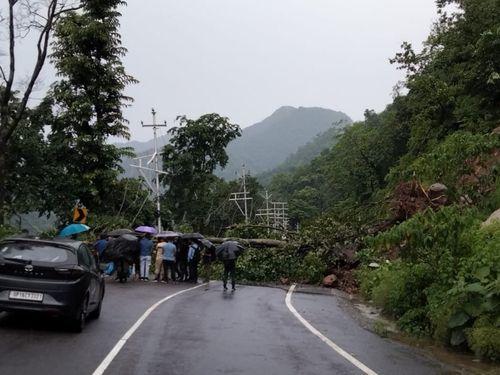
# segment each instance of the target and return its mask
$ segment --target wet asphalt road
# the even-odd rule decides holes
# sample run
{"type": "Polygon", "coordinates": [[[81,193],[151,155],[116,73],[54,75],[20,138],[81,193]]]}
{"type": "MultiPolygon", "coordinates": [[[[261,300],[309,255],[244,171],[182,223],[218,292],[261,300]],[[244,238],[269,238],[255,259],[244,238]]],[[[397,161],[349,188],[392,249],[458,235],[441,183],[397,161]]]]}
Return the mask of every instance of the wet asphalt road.
{"type": "MultiPolygon", "coordinates": [[[[234,293],[222,293],[220,283],[212,282],[208,288],[203,286],[170,299],[154,310],[127,342],[106,370],[105,374],[128,375],[156,374],[160,375],[261,374],[315,374],[363,374],[360,370],[339,355],[305,328],[285,306],[285,291],[278,289],[242,286],[234,293]]],[[[107,286],[107,293],[101,317],[98,321],[90,321],[82,334],[74,334],[66,331],[57,320],[44,317],[0,313],[0,374],[65,374],[91,375],[122,336],[151,305],[168,295],[192,286],[183,284],[175,285],[155,284],[136,282],[123,285],[111,282],[107,286]]],[[[415,349],[381,338],[362,328],[340,305],[337,297],[294,293],[292,303],[300,314],[327,337],[378,374],[442,374],[441,365],[423,356],[415,349]]]]}

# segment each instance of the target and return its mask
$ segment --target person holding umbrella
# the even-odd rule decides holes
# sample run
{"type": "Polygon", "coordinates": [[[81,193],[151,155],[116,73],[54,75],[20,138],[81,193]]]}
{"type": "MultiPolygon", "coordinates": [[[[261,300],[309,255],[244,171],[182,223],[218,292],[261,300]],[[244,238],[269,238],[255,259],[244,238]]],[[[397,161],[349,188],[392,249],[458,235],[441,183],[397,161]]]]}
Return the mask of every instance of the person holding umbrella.
{"type": "Polygon", "coordinates": [[[149,281],[149,271],[151,264],[151,256],[153,245],[152,241],[149,234],[145,234],[143,238],[139,241],[140,249],[140,275],[139,279],[145,281],[149,281]]]}
{"type": "Polygon", "coordinates": [[[190,244],[188,254],[189,276],[189,281],[195,283],[197,283],[198,279],[198,273],[199,251],[199,246],[194,239],[190,241],[190,244]]]}
{"type": "Polygon", "coordinates": [[[163,246],[163,259],[164,277],[163,281],[168,283],[168,270],[170,269],[171,280],[174,282],[176,281],[176,269],[175,265],[177,249],[171,238],[168,238],[166,243],[163,246]]]}
{"type": "Polygon", "coordinates": [[[149,281],[149,270],[151,263],[151,256],[153,245],[151,238],[152,235],[156,234],[156,229],[152,227],[143,225],[134,229],[138,233],[143,233],[144,237],[139,242],[140,246],[140,250],[138,266],[139,270],[139,280],[149,281]]]}
{"type": "Polygon", "coordinates": [[[225,241],[216,249],[216,253],[219,258],[223,263],[224,267],[223,280],[223,287],[226,292],[227,286],[228,277],[231,277],[232,291],[235,291],[236,273],[236,263],[237,259],[244,249],[237,241],[225,241]]]}
{"type": "Polygon", "coordinates": [[[200,242],[203,246],[202,251],[201,261],[202,265],[202,276],[205,283],[210,281],[211,274],[212,268],[212,263],[216,258],[215,247],[209,240],[205,239],[201,239],[200,242]]]}
{"type": "Polygon", "coordinates": [[[153,282],[159,282],[162,280],[162,276],[163,254],[163,248],[166,242],[165,241],[164,237],[158,237],[158,242],[156,246],[155,267],[155,277],[153,282]]]}

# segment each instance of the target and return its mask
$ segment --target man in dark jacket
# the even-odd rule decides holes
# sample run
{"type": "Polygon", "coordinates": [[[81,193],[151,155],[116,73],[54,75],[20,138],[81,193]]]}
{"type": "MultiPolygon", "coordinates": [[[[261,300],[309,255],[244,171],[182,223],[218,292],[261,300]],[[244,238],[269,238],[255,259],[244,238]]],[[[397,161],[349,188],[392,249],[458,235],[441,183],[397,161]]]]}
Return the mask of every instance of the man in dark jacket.
{"type": "Polygon", "coordinates": [[[227,285],[228,277],[232,278],[231,279],[232,291],[235,291],[236,271],[236,263],[237,259],[242,252],[243,248],[238,242],[234,241],[225,241],[217,250],[218,257],[222,260],[224,267],[223,280],[223,284],[224,290],[227,290],[227,285]]]}
{"type": "Polygon", "coordinates": [[[177,262],[177,266],[179,278],[180,281],[187,281],[188,279],[188,249],[189,247],[185,240],[179,240],[177,244],[178,252],[176,260],[177,262]]]}
{"type": "Polygon", "coordinates": [[[190,243],[188,254],[189,276],[189,281],[195,283],[197,283],[198,279],[198,265],[200,256],[199,251],[199,246],[193,239],[190,243]]]}

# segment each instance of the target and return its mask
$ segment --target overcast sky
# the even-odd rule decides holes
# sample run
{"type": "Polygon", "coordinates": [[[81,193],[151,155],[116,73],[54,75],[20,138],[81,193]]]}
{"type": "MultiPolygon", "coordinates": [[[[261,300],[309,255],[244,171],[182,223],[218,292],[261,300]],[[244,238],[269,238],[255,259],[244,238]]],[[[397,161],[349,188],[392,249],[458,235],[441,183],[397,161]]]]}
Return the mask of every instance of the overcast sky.
{"type": "MultiPolygon", "coordinates": [[[[129,51],[124,61],[128,71],[141,82],[127,89],[127,94],[135,98],[134,104],[126,110],[133,140],[145,140],[151,138],[151,129],[142,129],[139,121],[151,122],[150,108],[156,107],[159,120],[166,120],[171,126],[176,115],[195,117],[205,113],[216,112],[245,127],[261,120],[283,105],[302,106],[318,106],[343,111],[355,120],[362,119],[365,108],[381,111],[391,100],[392,88],[404,75],[387,61],[399,50],[402,41],[409,41],[418,47],[426,37],[436,16],[435,0],[155,0],[130,0],[123,12],[121,31],[124,45],[129,51]]],[[[50,82],[50,67],[41,77],[50,82]]]]}
{"type": "Polygon", "coordinates": [[[194,117],[210,112],[222,114],[244,127],[260,121],[282,105],[319,106],[343,111],[354,119],[362,119],[365,108],[381,110],[391,101],[392,88],[404,74],[387,61],[398,51],[402,41],[409,41],[420,47],[437,15],[434,0],[156,0],[131,0],[123,13],[122,26],[123,41],[129,52],[125,60],[127,70],[141,82],[127,90],[135,99],[134,105],[126,111],[133,137],[141,140],[150,138],[151,129],[140,129],[140,120],[150,120],[150,108],[155,106],[159,119],[172,123],[176,115],[183,114],[194,117]]]}

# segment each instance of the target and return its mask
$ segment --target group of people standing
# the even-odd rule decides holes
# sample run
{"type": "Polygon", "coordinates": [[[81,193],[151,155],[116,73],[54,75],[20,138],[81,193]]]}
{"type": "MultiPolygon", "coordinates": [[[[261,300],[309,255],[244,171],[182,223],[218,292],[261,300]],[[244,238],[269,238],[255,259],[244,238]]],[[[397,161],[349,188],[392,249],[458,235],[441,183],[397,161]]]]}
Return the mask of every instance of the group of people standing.
{"type": "MultiPolygon", "coordinates": [[[[228,241],[216,248],[212,243],[203,239],[186,239],[178,237],[158,237],[156,243],[150,234],[144,234],[135,240],[133,255],[126,267],[128,275],[120,277],[120,267],[112,261],[108,263],[105,274],[110,275],[117,272],[117,279],[127,278],[132,274],[140,280],[166,283],[179,281],[197,283],[199,276],[198,268],[201,262],[203,282],[208,282],[211,276],[212,264],[218,257],[224,265],[223,282],[224,287],[226,291],[228,278],[230,278],[232,289],[235,290],[236,266],[236,260],[243,247],[234,241],[228,241]],[[149,279],[153,270],[153,280],[149,279]],[[154,260],[154,267],[151,271],[151,265],[154,260]]],[[[93,246],[100,259],[114,240],[103,235],[93,246]]]]}
{"type": "Polygon", "coordinates": [[[178,281],[191,282],[196,283],[198,279],[198,268],[201,261],[204,272],[204,279],[210,278],[211,263],[216,260],[215,247],[211,246],[206,246],[197,240],[177,240],[174,238],[159,238],[156,247],[150,236],[146,235],[139,241],[140,249],[140,280],[149,281],[150,267],[154,255],[154,282],[163,282],[165,283],[178,281]]]}

